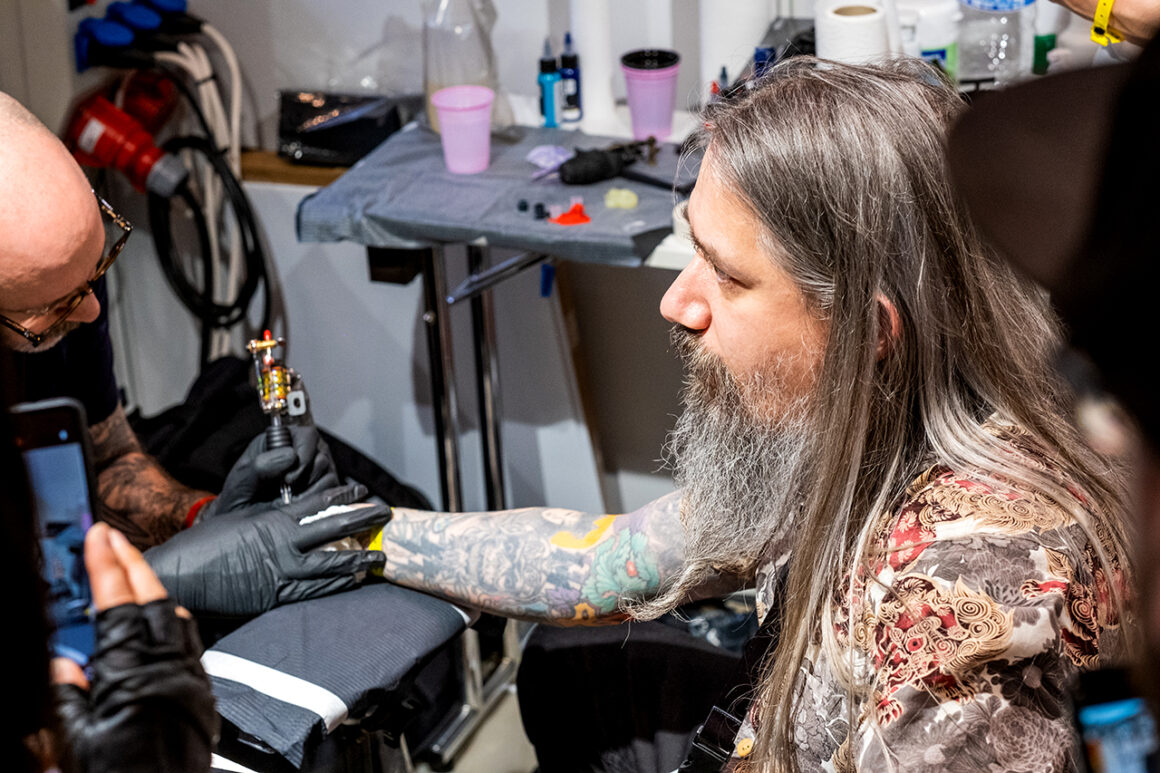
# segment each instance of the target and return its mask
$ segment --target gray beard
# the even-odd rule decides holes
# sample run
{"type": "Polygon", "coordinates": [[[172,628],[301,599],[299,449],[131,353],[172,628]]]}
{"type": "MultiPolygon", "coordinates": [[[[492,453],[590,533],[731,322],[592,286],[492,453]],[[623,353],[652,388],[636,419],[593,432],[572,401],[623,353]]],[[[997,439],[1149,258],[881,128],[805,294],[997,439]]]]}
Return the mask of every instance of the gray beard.
{"type": "Polygon", "coordinates": [[[762,559],[776,558],[787,546],[808,474],[809,423],[804,399],[787,399],[787,390],[778,381],[776,364],[740,380],[729,373],[719,359],[701,349],[696,335],[678,327],[672,331],[672,345],[685,363],[687,374],[682,399],[684,410],[666,441],[665,458],[682,493],[681,516],[685,531],[685,568],[655,600],[631,604],[628,612],[641,619],[655,617],[687,600],[690,594],[721,576],[750,574],[762,559]]]}

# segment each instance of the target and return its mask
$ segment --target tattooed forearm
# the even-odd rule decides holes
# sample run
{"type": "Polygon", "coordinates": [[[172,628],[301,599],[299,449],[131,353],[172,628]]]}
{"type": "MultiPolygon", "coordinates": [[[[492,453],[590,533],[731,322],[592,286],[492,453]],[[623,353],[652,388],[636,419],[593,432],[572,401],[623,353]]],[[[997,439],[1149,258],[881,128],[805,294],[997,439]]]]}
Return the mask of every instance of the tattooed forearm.
{"type": "Polygon", "coordinates": [[[168,475],[154,459],[145,454],[129,426],[122,409],[118,408],[109,418],[91,428],[97,472],[97,486],[101,509],[101,518],[122,532],[136,547],[145,548],[163,542],[182,528],[185,515],[196,501],[207,494],[184,486],[168,475]]]}
{"type": "Polygon", "coordinates": [[[566,624],[616,623],[626,618],[619,610],[622,599],[650,597],[683,566],[684,536],[679,517],[679,493],[675,493],[626,515],[596,515],[551,508],[536,508],[488,513],[443,514],[395,508],[393,520],[384,528],[383,548],[388,558],[384,576],[399,583],[436,593],[477,608],[508,616],[566,624]]]}

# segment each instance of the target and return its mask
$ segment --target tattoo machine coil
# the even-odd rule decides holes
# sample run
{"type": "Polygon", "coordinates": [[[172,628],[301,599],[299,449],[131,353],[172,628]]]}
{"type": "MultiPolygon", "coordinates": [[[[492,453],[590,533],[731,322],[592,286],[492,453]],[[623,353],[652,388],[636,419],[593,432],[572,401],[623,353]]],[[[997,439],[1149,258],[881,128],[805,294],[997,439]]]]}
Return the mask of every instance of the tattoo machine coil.
{"type": "MultiPolygon", "coordinates": [[[[257,380],[257,389],[261,408],[270,418],[270,424],[265,431],[267,450],[291,446],[293,442],[289,428],[284,421],[287,416],[300,416],[306,413],[306,396],[300,385],[295,389],[295,382],[300,380],[295,372],[284,365],[274,354],[275,347],[285,348],[285,338],[274,338],[267,329],[261,339],[250,340],[246,347],[253,359],[257,380]]],[[[281,485],[281,497],[283,502],[288,504],[291,500],[291,491],[288,482],[281,485]]]]}

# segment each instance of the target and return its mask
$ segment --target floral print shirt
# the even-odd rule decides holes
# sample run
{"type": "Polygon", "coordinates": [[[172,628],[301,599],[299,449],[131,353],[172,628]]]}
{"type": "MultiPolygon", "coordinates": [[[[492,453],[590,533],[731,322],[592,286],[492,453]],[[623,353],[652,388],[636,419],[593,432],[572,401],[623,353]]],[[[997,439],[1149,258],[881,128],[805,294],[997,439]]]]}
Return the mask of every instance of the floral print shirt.
{"type": "MultiPolygon", "coordinates": [[[[1068,692],[1078,672],[1113,664],[1122,658],[1124,646],[1109,587],[1127,587],[1110,541],[1099,536],[1114,576],[1107,577],[1093,546],[1067,512],[1045,496],[934,466],[911,483],[900,508],[881,521],[874,539],[878,559],[870,582],[857,582],[852,595],[836,595],[833,615],[839,644],[871,678],[870,699],[853,706],[820,647],[811,648],[802,667],[803,690],[796,726],[799,768],[804,771],[1072,771],[1079,767],[1068,692]]],[[[758,614],[765,615],[775,562],[759,573],[758,614]]],[[[737,744],[743,752],[751,749],[752,727],[746,721],[737,744]]]]}

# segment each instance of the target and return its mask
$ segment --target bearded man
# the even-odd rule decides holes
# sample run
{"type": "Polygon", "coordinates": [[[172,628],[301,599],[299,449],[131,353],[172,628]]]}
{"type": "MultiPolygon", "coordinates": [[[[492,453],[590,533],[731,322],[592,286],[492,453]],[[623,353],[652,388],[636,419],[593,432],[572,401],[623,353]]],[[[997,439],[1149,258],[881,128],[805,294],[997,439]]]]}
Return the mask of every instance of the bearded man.
{"type": "Polygon", "coordinates": [[[918,62],[896,62],[871,69],[796,59],[781,65],[743,96],[708,107],[701,139],[706,155],[686,212],[696,253],[660,303],[689,370],[684,408],[669,445],[680,491],[630,514],[613,516],[541,508],[458,515],[396,510],[383,535],[387,578],[502,615],[559,624],[594,624],[653,618],[685,601],[755,583],[760,616],[768,613],[775,575],[788,566],[778,645],[765,661],[732,765],[744,770],[1070,770],[1078,764],[1065,693],[1075,675],[1121,656],[1126,629],[1125,536],[1119,478],[1114,468],[1085,448],[1070,424],[1068,401],[1050,365],[1060,329],[1041,295],[983,247],[946,179],[943,132],[962,106],[956,93],[918,62]]]}

